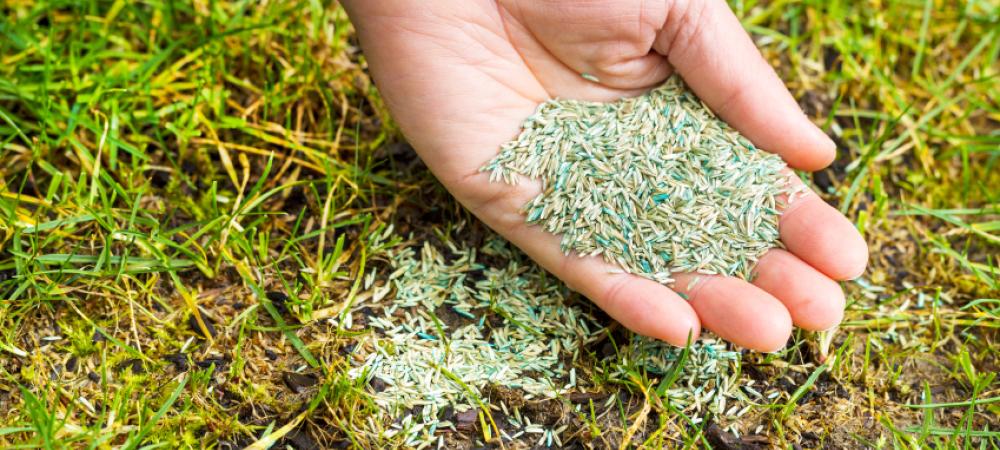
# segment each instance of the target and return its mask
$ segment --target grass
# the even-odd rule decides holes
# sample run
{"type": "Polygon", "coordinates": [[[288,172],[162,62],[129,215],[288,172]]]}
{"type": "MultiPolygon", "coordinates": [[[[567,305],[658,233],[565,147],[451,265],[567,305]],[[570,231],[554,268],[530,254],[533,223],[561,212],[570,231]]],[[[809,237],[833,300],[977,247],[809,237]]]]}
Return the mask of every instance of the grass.
{"type": "MultiPolygon", "coordinates": [[[[391,446],[392,439],[357,432],[375,411],[366,386],[346,377],[351,345],[362,328],[348,329],[325,320],[372,298],[370,281],[386,264],[379,254],[404,242],[385,234],[391,224],[400,236],[432,227],[448,230],[465,220],[471,241],[487,232],[445,194],[401,140],[369,79],[344,12],[325,2],[49,2],[9,0],[0,4],[0,355],[0,444],[7,448],[267,446],[391,446]]],[[[743,375],[781,393],[768,404],[758,405],[738,424],[747,445],[853,448],[997,448],[1000,444],[999,397],[1000,256],[1000,6],[991,1],[874,0],[852,1],[732,1],[732,5],[809,115],[835,138],[842,152],[832,168],[806,177],[862,229],[872,249],[871,270],[858,282],[847,283],[850,305],[840,330],[825,334],[799,333],[787,351],[773,355],[744,354],[743,375]]],[[[624,381],[584,369],[595,392],[616,394],[610,411],[594,400],[572,441],[598,447],[619,446],[627,435],[630,446],[722,446],[729,438],[707,420],[696,424],[657,396],[666,381],[634,367],[624,381]]],[[[610,324],[608,345],[628,337],[610,324]]]]}

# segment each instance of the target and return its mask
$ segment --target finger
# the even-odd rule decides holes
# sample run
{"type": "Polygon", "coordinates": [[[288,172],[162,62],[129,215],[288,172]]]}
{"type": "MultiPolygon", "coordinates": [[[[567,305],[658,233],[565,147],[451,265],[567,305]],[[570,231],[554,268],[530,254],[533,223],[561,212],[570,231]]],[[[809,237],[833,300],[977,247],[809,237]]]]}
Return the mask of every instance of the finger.
{"type": "MultiPolygon", "coordinates": [[[[574,253],[566,256],[560,249],[560,237],[546,232],[540,227],[527,224],[518,210],[541,190],[538,183],[525,180],[515,186],[493,184],[494,195],[484,197],[485,201],[466,205],[488,225],[523,250],[526,254],[563,281],[571,288],[581,293],[625,327],[639,334],[662,340],[679,347],[697,338],[700,332],[700,323],[694,310],[688,302],[664,285],[638,276],[624,273],[620,268],[597,257],[581,257],[574,253]]],[[[470,183],[488,183],[488,174],[482,174],[483,179],[470,178],[470,183]]]]}
{"type": "MultiPolygon", "coordinates": [[[[557,63],[569,78],[582,79],[581,75],[585,73],[589,81],[608,88],[642,92],[662,83],[672,72],[666,57],[649,51],[662,20],[665,5],[657,2],[542,2],[535,0],[502,0],[500,3],[508,28],[516,28],[516,32],[510,32],[511,39],[520,50],[526,61],[542,79],[549,79],[554,70],[545,66],[557,63]],[[562,18],[564,26],[552,26],[555,18],[562,18]]],[[[561,90],[562,86],[552,83],[554,88],[561,90]]],[[[575,94],[581,94],[576,90],[565,89],[575,94]]]]}
{"type": "Polygon", "coordinates": [[[723,0],[676,1],[653,48],[668,57],[669,62],[698,96],[717,114],[761,148],[779,154],[793,167],[806,170],[818,170],[834,160],[836,145],[806,117],[775,72],[764,59],[738,20],[723,0]]]}
{"type": "Polygon", "coordinates": [[[785,346],[792,332],[792,320],[786,307],[777,299],[768,293],[744,280],[732,277],[716,275],[684,274],[677,276],[673,289],[686,295],[704,327],[732,343],[758,351],[771,352],[779,350],[785,346]]]}
{"type": "Polygon", "coordinates": [[[827,330],[839,324],[843,318],[845,303],[844,293],[838,284],[789,252],[779,249],[772,249],[761,258],[755,270],[755,277],[751,283],[769,293],[782,302],[790,314],[793,324],[801,328],[813,331],[827,330]]]}
{"type": "Polygon", "coordinates": [[[780,216],[779,227],[780,238],[790,252],[827,276],[835,280],[846,280],[856,278],[864,272],[868,258],[868,248],[863,238],[854,226],[844,215],[821,199],[815,192],[802,186],[802,181],[793,175],[789,181],[803,189],[802,194],[797,194],[780,216]]]}
{"type": "Polygon", "coordinates": [[[670,289],[660,283],[634,275],[623,273],[621,269],[608,263],[597,257],[581,257],[575,254],[565,255],[559,251],[559,237],[543,232],[539,227],[523,227],[520,232],[513,233],[509,237],[530,256],[563,280],[573,289],[587,297],[610,316],[627,328],[639,334],[661,340],[676,346],[682,346],[697,339],[700,333],[700,320],[690,304],[670,289]]]}

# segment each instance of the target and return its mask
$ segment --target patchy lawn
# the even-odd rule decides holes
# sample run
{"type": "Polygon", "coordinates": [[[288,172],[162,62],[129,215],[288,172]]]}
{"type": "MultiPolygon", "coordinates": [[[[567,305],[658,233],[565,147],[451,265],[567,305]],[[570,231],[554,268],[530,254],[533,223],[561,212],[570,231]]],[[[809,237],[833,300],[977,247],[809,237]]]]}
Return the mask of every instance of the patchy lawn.
{"type": "MultiPolygon", "coordinates": [[[[5,447],[204,447],[381,448],[404,445],[397,418],[382,413],[377,401],[381,381],[351,375],[385,333],[372,323],[396,297],[389,280],[397,253],[429,244],[448,258],[492,242],[492,234],[451,199],[400,137],[370,80],[346,15],[334,4],[319,1],[245,2],[4,1],[0,5],[0,443],[5,447]]],[[[995,1],[731,1],[732,5],[810,117],[834,138],[841,150],[833,167],[805,177],[857,224],[872,248],[871,268],[861,279],[845,284],[850,300],[844,325],[829,333],[797,333],[786,350],[773,355],[739,352],[734,381],[752,384],[763,396],[738,416],[679,408],[666,393],[682,369],[698,371],[704,359],[680,357],[677,371],[658,372],[638,363],[632,336],[552,279],[550,289],[597,324],[591,338],[579,340],[579,355],[560,362],[575,371],[575,387],[554,398],[525,398],[521,391],[488,384],[476,394],[478,412],[516,404],[528,419],[558,433],[561,444],[580,447],[673,446],[836,448],[997,448],[1000,441],[1000,342],[1000,8],[995,1]]],[[[460,426],[432,431],[453,447],[500,446],[496,431],[510,424],[455,410],[441,410],[442,419],[460,426]]],[[[480,256],[484,266],[502,269],[514,261],[533,271],[530,261],[517,253],[480,256]]],[[[482,310],[487,328],[512,319],[500,308],[482,310]]],[[[535,446],[539,434],[503,441],[510,449],[535,446]]],[[[443,315],[443,326],[455,327],[463,318],[443,315]]]]}

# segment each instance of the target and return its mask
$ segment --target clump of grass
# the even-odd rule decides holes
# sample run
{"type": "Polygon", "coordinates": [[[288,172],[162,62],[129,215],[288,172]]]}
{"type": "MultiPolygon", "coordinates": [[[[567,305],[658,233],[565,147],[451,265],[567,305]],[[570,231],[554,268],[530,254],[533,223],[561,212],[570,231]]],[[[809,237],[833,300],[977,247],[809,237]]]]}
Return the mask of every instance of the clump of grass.
{"type": "Polygon", "coordinates": [[[517,174],[543,180],[543,192],[524,206],[527,222],[541,225],[545,230],[562,236],[562,249],[585,255],[600,255],[630,272],[664,283],[672,282],[671,274],[678,272],[735,275],[748,279],[758,257],[779,244],[778,218],[785,201],[781,197],[791,193],[781,157],[760,151],[717,117],[687,89],[677,76],[671,78],[658,88],[642,96],[606,103],[554,99],[544,103],[524,123],[521,135],[502,146],[500,154],[481,170],[491,171],[491,179],[515,183],[517,174]]]}

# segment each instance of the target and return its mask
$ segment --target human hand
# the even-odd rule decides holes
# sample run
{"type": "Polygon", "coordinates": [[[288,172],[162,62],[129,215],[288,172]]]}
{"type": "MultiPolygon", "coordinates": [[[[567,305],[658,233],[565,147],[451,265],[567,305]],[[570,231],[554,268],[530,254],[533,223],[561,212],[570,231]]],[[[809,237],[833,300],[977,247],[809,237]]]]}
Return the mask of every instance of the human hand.
{"type": "Polygon", "coordinates": [[[520,208],[540,192],[540,183],[526,181],[513,185],[492,182],[478,169],[498,153],[500,145],[518,135],[520,124],[543,102],[552,97],[605,101],[642,94],[677,71],[692,90],[717,114],[761,148],[778,154],[793,168],[816,171],[832,162],[836,147],[801,111],[723,0],[658,1],[478,0],[473,1],[345,0],[345,6],[357,30],[376,84],[407,139],[442,183],[468,210],[632,331],[679,345],[697,336],[702,325],[729,341],[755,350],[772,351],[784,346],[793,326],[822,331],[841,322],[845,296],[836,281],[860,276],[869,257],[864,240],[846,218],[811,192],[797,199],[782,213],[779,235],[788,250],[772,249],[760,259],[753,282],[731,277],[678,274],[674,290],[642,277],[626,274],[598,257],[565,256],[560,250],[558,237],[526,223],[520,208]]]}

